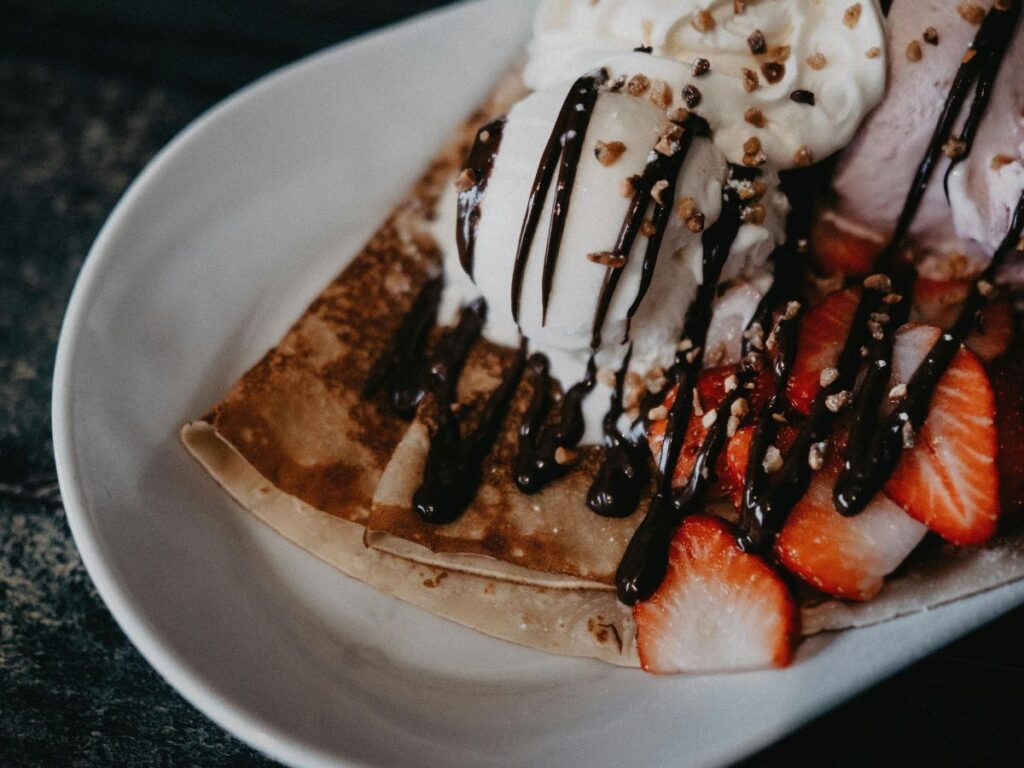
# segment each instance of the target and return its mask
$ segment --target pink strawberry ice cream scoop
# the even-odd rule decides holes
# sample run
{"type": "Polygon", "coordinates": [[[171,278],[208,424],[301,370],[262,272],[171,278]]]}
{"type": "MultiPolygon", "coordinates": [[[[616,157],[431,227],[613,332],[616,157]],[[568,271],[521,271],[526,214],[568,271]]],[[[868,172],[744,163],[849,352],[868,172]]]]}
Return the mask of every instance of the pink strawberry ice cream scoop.
{"type": "MultiPolygon", "coordinates": [[[[977,33],[980,20],[992,4],[991,0],[894,0],[888,18],[888,88],[884,100],[867,119],[839,162],[834,181],[836,201],[830,214],[840,228],[884,242],[893,231],[903,199],[928,144],[961,61],[977,33]]],[[[939,164],[909,233],[920,254],[920,271],[929,277],[944,278],[981,270],[1008,229],[1024,183],[1024,93],[1024,37],[1018,25],[1001,67],[970,154],[955,166],[948,178],[948,200],[942,182],[951,161],[944,156],[939,164]]],[[[968,109],[964,107],[955,135],[959,134],[968,109]]],[[[949,145],[946,153],[956,154],[957,146],[949,145]]],[[[1024,275],[1018,264],[1011,269],[1024,275]]]]}

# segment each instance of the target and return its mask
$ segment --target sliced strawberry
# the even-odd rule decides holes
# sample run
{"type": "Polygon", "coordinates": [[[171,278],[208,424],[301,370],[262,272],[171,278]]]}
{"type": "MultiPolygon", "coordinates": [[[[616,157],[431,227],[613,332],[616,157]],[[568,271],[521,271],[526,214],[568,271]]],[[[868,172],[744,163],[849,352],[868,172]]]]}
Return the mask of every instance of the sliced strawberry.
{"type": "MultiPolygon", "coordinates": [[[[735,505],[739,505],[739,493],[743,490],[751,443],[756,428],[752,425],[740,428],[729,440],[724,451],[724,461],[719,470],[719,485],[723,495],[729,496],[735,505]]],[[[798,434],[798,429],[791,425],[787,424],[781,426],[776,435],[774,443],[783,455],[787,453],[798,434]]]]}
{"type": "Polygon", "coordinates": [[[634,606],[638,651],[643,670],[658,674],[685,672],[721,672],[785,666],[791,662],[799,622],[794,601],[780,576],[761,558],[741,551],[724,521],[699,514],[684,520],[671,543],[667,573],[657,592],[648,600],[634,606]]]}
{"type": "MultiPolygon", "coordinates": [[[[949,329],[956,320],[973,284],[972,279],[942,280],[932,280],[919,277],[915,283],[911,318],[915,321],[936,326],[943,329],[949,329]]],[[[978,329],[967,339],[967,346],[984,360],[989,362],[1003,355],[1012,343],[1013,335],[1013,315],[1009,302],[1004,299],[996,299],[987,304],[982,311],[978,329]]]]}
{"type": "Polygon", "coordinates": [[[797,343],[797,352],[787,385],[786,394],[793,408],[804,415],[809,414],[812,403],[820,387],[821,371],[835,366],[849,332],[860,296],[860,290],[851,288],[833,292],[806,314],[801,325],[797,343]]]}
{"type": "Polygon", "coordinates": [[[1001,503],[1003,514],[1012,516],[1012,522],[1019,522],[1024,518],[1024,349],[1016,347],[993,364],[989,370],[996,400],[996,423],[998,439],[998,466],[999,470],[1001,503]]]}
{"type": "Polygon", "coordinates": [[[781,564],[815,588],[830,595],[848,600],[865,601],[877,594],[883,585],[884,577],[896,569],[925,536],[928,528],[911,517],[883,493],[878,493],[859,515],[845,518],[834,509],[831,491],[842,465],[837,451],[832,450],[824,467],[814,474],[807,491],[790,513],[775,543],[775,554],[781,564]]]}
{"type": "MultiPolygon", "coordinates": [[[[912,516],[952,543],[962,545],[980,544],[988,540],[995,531],[1000,511],[994,392],[983,366],[977,356],[965,348],[961,348],[940,380],[932,398],[928,417],[916,435],[913,448],[906,450],[886,486],[886,492],[912,516]]],[[[894,341],[892,384],[907,382],[942,331],[932,326],[909,324],[897,330],[894,341]]]]}
{"type": "Polygon", "coordinates": [[[872,270],[874,258],[881,249],[881,242],[855,235],[838,227],[830,220],[822,218],[816,222],[812,231],[812,248],[813,260],[819,271],[828,274],[840,274],[848,276],[868,275],[872,270]]]}

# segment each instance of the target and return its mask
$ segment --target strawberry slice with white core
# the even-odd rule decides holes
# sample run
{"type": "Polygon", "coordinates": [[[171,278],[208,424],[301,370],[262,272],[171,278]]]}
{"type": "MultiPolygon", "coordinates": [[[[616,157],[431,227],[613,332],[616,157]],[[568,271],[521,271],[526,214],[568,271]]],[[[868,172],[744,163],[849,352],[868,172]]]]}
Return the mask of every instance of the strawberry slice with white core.
{"type": "Polygon", "coordinates": [[[845,517],[836,511],[832,498],[832,490],[842,463],[833,447],[831,455],[822,469],[814,473],[807,491],[791,512],[775,543],[775,554],[781,564],[812,586],[825,593],[839,598],[858,601],[869,600],[881,590],[885,576],[896,569],[925,536],[927,527],[914,519],[883,493],[878,493],[858,516],[845,517]]]}
{"type": "Polygon", "coordinates": [[[805,415],[809,414],[815,397],[820,388],[823,372],[836,366],[852,323],[860,297],[859,289],[850,288],[831,293],[805,315],[800,327],[796,354],[786,390],[787,396],[794,409],[805,415]]]}
{"type": "Polygon", "coordinates": [[[798,618],[794,601],[780,576],[762,558],[740,551],[725,522],[701,514],[685,518],[671,543],[667,574],[654,596],[634,607],[639,657],[644,670],[657,674],[727,672],[789,665],[792,658],[795,639],[798,635],[798,618]]]}
{"type": "MultiPolygon", "coordinates": [[[[912,516],[952,543],[960,545],[982,544],[994,534],[1000,512],[998,471],[996,462],[998,437],[994,420],[995,399],[991,383],[978,356],[961,347],[935,389],[926,420],[913,439],[913,448],[905,449],[899,463],[885,487],[886,493],[912,516]]],[[[943,331],[931,326],[908,324],[897,331],[894,340],[892,385],[897,386],[909,379],[943,331]]]]}

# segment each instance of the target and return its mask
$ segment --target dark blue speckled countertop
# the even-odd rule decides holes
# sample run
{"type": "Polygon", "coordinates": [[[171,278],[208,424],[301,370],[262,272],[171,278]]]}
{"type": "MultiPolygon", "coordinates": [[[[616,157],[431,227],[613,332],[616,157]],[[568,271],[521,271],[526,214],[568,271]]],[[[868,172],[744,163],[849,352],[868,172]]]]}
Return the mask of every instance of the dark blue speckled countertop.
{"type": "MultiPolygon", "coordinates": [[[[57,490],[50,432],[50,400],[54,351],[67,298],[91,241],[123,190],[154,153],[195,116],[232,91],[273,68],[346,37],[441,3],[436,1],[244,0],[0,0],[0,766],[260,766],[273,764],[219,729],[172,690],[130,645],[97,596],[71,539],[57,490]]],[[[1019,610],[926,659],[802,729],[749,761],[749,765],[866,765],[877,764],[1020,765],[1020,732],[1024,722],[1024,610],[1019,610]]]]}

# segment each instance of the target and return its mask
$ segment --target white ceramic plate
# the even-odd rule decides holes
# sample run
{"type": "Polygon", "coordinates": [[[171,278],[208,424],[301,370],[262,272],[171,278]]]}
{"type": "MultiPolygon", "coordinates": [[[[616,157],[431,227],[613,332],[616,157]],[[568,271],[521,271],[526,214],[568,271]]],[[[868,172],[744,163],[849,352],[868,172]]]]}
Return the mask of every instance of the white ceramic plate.
{"type": "Polygon", "coordinates": [[[751,752],[933,649],[1024,601],[1024,582],[872,628],[812,640],[802,645],[795,665],[785,672],[661,679],[592,662],[550,656],[487,638],[380,595],[336,572],[266,529],[231,501],[183,450],[176,436],[181,423],[204,412],[273,343],[327,280],[355,253],[457,121],[472,109],[518,53],[528,32],[533,3],[490,0],[436,13],[316,55],[250,87],[196,122],[155,159],[127,193],[97,239],[74,292],[61,337],[55,380],[54,433],[59,475],[71,527],[89,572],[117,621],[154,667],[190,701],[234,734],[284,762],[296,765],[698,765],[722,764],[751,752]]]}

